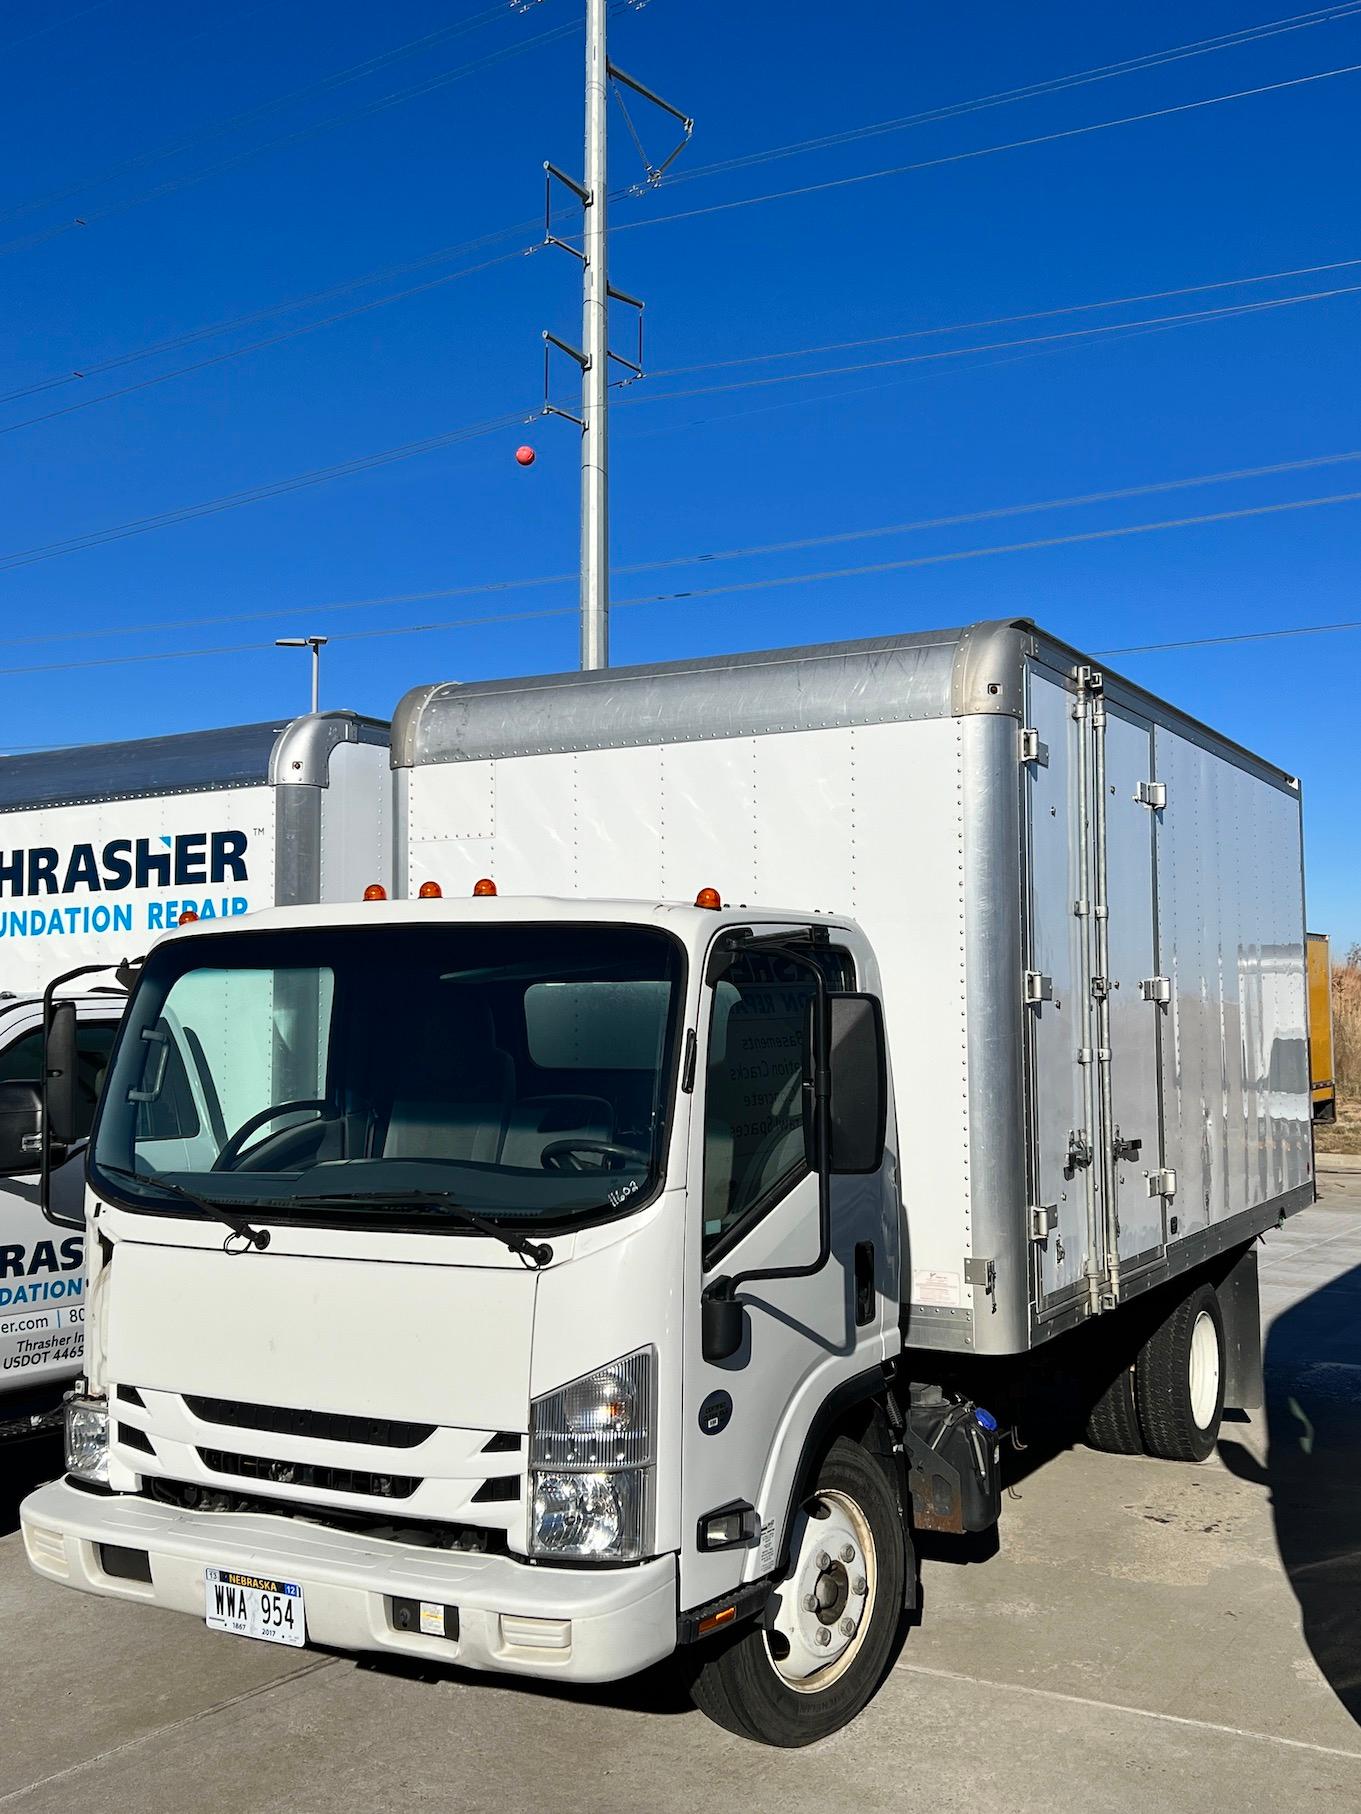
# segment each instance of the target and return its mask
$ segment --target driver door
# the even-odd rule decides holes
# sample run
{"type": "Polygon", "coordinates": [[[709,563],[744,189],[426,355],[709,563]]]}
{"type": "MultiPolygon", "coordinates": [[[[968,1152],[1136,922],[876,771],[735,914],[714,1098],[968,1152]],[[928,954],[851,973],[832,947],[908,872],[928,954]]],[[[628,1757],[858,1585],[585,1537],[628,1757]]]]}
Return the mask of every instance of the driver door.
{"type": "MultiPolygon", "coordinates": [[[[898,1235],[882,1172],[832,1178],[832,1252],[827,1266],[808,1277],[754,1281],[738,1289],[747,1310],[744,1345],[728,1360],[710,1364],[701,1353],[700,1302],[704,1287],[725,1274],[809,1263],[819,1250],[818,1181],[805,1156],[803,1109],[808,1070],[805,1029],[814,982],[808,967],[769,949],[739,955],[707,997],[698,1036],[696,1088],[703,1091],[692,1119],[690,1177],[702,1181],[692,1193],[687,1242],[682,1480],[681,1606],[693,1607],[774,1566],[804,1431],[818,1407],[839,1382],[875,1368],[884,1355],[884,1328],[897,1314],[885,1293],[898,1235]],[[752,1506],[759,1529],[743,1554],[699,1552],[695,1530],[701,1516],[738,1500],[752,1506]]],[[[854,989],[856,963],[848,945],[824,947],[817,960],[832,990],[854,989]]]]}

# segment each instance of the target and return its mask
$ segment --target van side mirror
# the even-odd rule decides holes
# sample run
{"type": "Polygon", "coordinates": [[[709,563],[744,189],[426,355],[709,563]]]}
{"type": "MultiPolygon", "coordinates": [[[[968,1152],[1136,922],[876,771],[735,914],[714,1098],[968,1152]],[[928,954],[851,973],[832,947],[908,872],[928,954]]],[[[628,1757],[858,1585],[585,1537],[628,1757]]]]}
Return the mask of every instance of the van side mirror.
{"type": "Polygon", "coordinates": [[[0,1175],[11,1175],[37,1171],[41,1165],[42,1135],[41,1091],[39,1084],[28,1082],[2,1082],[0,1086],[0,1175]]]}
{"type": "Polygon", "coordinates": [[[726,1280],[722,1280],[710,1287],[701,1301],[701,1351],[705,1362],[715,1363],[729,1359],[741,1350],[746,1334],[746,1312],[744,1306],[731,1295],[726,1280]]]}
{"type": "Polygon", "coordinates": [[[876,1172],[883,1162],[887,1115],[887,1064],[882,1005],[877,997],[866,994],[833,994],[828,997],[830,1032],[829,1170],[834,1174],[866,1174],[876,1172]]]}
{"type": "Polygon", "coordinates": [[[75,1005],[70,1002],[61,1002],[52,1007],[45,1040],[44,1057],[44,1100],[46,1137],[52,1146],[69,1146],[77,1136],[77,1019],[75,1005]]]}

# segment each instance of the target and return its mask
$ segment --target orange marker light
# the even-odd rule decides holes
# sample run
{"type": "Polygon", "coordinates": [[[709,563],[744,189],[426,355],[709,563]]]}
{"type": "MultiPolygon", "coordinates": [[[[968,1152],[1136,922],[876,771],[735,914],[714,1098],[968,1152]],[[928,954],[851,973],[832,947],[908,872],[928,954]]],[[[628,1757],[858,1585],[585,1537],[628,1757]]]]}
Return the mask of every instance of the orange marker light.
{"type": "Polygon", "coordinates": [[[701,1620],[698,1627],[698,1635],[702,1636],[733,1622],[736,1617],[736,1605],[729,1605],[701,1620]]]}
{"type": "Polygon", "coordinates": [[[365,888],[362,898],[364,902],[372,902],[387,900],[387,892],[384,886],[378,883],[372,883],[365,888]]]}
{"type": "Polygon", "coordinates": [[[420,885],[417,896],[422,899],[437,899],[442,898],[442,890],[440,884],[433,880],[427,880],[420,885]]]}
{"type": "Polygon", "coordinates": [[[475,883],[472,890],[473,896],[479,898],[495,897],[497,893],[496,883],[491,878],[482,878],[475,883]]]}
{"type": "Polygon", "coordinates": [[[178,914],[177,925],[183,925],[193,923],[199,921],[199,915],[194,909],[185,909],[178,914]]]}
{"type": "Polygon", "coordinates": [[[721,896],[718,890],[712,887],[705,887],[700,889],[695,898],[695,905],[700,908],[712,910],[720,910],[722,906],[721,896]]]}

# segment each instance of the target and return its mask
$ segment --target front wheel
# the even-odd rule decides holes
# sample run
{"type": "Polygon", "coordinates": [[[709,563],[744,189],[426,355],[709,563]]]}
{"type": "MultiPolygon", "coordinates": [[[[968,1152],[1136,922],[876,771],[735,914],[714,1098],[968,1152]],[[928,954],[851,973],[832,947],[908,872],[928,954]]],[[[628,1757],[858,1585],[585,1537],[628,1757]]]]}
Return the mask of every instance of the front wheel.
{"type": "Polygon", "coordinates": [[[909,1554],[903,1512],[884,1463],[844,1436],[832,1443],[813,1491],[797,1510],[790,1533],[790,1571],[775,1588],[765,1616],[718,1651],[705,1652],[691,1689],[696,1705],[719,1725],[756,1742],[787,1748],[803,1746],[830,1735],[850,1722],[872,1698],[887,1666],[902,1611],[909,1554]]]}

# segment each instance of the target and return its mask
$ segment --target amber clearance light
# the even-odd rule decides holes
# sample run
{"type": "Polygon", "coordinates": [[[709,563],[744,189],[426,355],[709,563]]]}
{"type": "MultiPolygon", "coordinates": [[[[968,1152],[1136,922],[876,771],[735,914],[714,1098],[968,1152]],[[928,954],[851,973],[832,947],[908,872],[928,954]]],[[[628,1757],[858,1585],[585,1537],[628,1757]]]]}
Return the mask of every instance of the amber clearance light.
{"type": "Polygon", "coordinates": [[[364,902],[370,902],[383,901],[387,899],[387,892],[384,886],[378,883],[371,883],[364,889],[362,898],[364,902]]]}
{"type": "Polygon", "coordinates": [[[433,880],[428,880],[421,883],[418,892],[418,898],[425,899],[442,899],[442,889],[439,883],[433,880]]]}
{"type": "Polygon", "coordinates": [[[473,896],[479,898],[497,897],[497,888],[495,883],[492,879],[484,877],[475,882],[472,891],[473,896]]]}
{"type": "Polygon", "coordinates": [[[720,892],[712,887],[704,887],[699,890],[695,898],[695,905],[699,908],[713,910],[721,910],[722,904],[720,892]]]}

